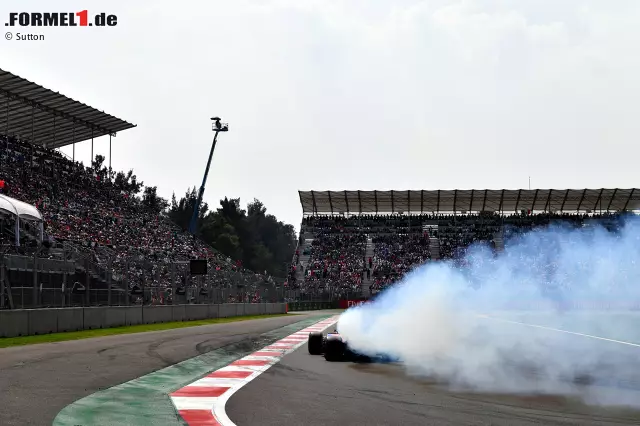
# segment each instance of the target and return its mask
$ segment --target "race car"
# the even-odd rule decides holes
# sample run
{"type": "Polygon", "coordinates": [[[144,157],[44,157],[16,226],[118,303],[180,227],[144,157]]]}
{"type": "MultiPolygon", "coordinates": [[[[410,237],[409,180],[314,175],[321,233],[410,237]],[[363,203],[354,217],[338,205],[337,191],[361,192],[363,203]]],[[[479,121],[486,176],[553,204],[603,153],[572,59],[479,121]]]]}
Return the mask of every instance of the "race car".
{"type": "Polygon", "coordinates": [[[344,338],[335,330],[334,332],[325,334],[321,332],[310,332],[308,340],[308,350],[311,355],[324,355],[325,360],[330,361],[348,361],[371,362],[370,358],[356,353],[350,350],[344,338]]]}
{"type": "Polygon", "coordinates": [[[325,335],[321,332],[310,332],[308,339],[308,346],[309,354],[314,355],[324,355],[325,360],[333,362],[342,361],[347,361],[364,363],[379,362],[394,362],[389,356],[380,355],[373,357],[356,352],[350,348],[345,338],[339,334],[337,330],[336,330],[325,335]]]}

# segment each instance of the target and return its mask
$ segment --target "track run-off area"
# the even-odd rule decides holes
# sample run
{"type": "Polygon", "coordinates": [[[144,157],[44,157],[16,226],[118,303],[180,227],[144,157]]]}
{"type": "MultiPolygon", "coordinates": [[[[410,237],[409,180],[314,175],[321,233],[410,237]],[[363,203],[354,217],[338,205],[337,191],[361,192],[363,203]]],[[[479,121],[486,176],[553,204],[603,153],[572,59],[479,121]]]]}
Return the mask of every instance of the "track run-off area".
{"type": "Polygon", "coordinates": [[[142,333],[129,334],[62,342],[40,344],[0,349],[0,425],[159,425],[184,425],[171,402],[169,393],[208,373],[311,324],[331,316],[332,312],[293,313],[285,316],[142,333]]]}
{"type": "MultiPolygon", "coordinates": [[[[568,397],[549,395],[518,395],[477,393],[451,390],[437,381],[408,376],[400,364],[363,364],[326,362],[323,357],[308,355],[305,336],[309,331],[327,327],[335,322],[337,312],[319,311],[281,317],[136,334],[0,349],[0,425],[98,426],[103,425],[318,425],[623,425],[640,424],[640,413],[624,407],[589,406],[568,397]],[[226,388],[216,398],[214,388],[226,388]]],[[[616,336],[601,336],[568,327],[555,330],[533,317],[497,316],[486,321],[505,321],[524,330],[540,327],[551,333],[572,333],[576,339],[603,339],[602,344],[621,345],[639,354],[638,342],[616,336]]],[[[640,387],[623,390],[636,394],[640,402],[640,387]]]]}

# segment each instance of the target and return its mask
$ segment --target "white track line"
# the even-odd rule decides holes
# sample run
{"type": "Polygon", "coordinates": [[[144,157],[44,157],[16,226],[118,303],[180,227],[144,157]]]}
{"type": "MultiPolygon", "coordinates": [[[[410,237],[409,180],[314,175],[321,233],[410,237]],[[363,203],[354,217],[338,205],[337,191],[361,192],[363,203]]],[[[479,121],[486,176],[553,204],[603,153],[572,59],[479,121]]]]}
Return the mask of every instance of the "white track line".
{"type": "Polygon", "coordinates": [[[500,321],[508,323],[521,325],[529,327],[542,329],[546,330],[553,331],[585,337],[610,342],[636,347],[640,347],[640,344],[605,338],[597,336],[575,332],[549,327],[519,322],[486,315],[478,315],[478,317],[500,321]]]}
{"type": "Polygon", "coordinates": [[[322,331],[336,323],[339,316],[335,316],[314,324],[282,339],[211,373],[183,387],[170,395],[172,402],[186,423],[190,425],[206,424],[210,425],[235,426],[226,414],[225,407],[226,403],[232,395],[248,383],[281,360],[283,356],[292,352],[307,343],[309,333],[313,331],[322,331]]]}

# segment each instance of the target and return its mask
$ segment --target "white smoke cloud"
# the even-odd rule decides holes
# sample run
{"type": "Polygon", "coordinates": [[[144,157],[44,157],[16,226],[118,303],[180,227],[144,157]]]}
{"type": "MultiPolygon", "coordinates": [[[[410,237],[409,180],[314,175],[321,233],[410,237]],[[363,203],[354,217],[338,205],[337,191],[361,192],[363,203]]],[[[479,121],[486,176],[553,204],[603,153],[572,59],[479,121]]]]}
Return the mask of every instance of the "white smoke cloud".
{"type": "MultiPolygon", "coordinates": [[[[600,227],[573,229],[557,226],[535,231],[508,242],[504,252],[495,256],[485,246],[472,247],[465,257],[466,267],[457,267],[451,262],[432,263],[421,267],[369,304],[350,309],[341,315],[338,327],[353,349],[369,354],[387,354],[398,358],[404,365],[408,374],[435,377],[452,387],[490,392],[549,393],[579,396],[589,403],[640,405],[640,393],[631,389],[621,390],[621,383],[639,376],[640,338],[633,342],[640,316],[629,310],[640,304],[640,221],[629,218],[617,233],[611,233],[600,227]]],[[[634,386],[640,391],[640,381],[634,386]]]]}

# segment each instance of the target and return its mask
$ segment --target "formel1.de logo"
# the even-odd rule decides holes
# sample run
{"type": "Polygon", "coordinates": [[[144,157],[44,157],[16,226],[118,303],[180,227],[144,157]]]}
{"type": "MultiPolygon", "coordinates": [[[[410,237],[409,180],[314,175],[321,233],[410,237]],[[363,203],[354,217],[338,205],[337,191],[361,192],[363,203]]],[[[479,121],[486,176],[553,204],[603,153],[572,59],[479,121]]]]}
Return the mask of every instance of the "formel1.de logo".
{"type": "Polygon", "coordinates": [[[91,26],[104,27],[112,27],[117,25],[117,16],[103,12],[89,15],[88,9],[77,12],[11,12],[4,26],[11,27],[74,27],[78,26],[83,27],[91,26]]]}

